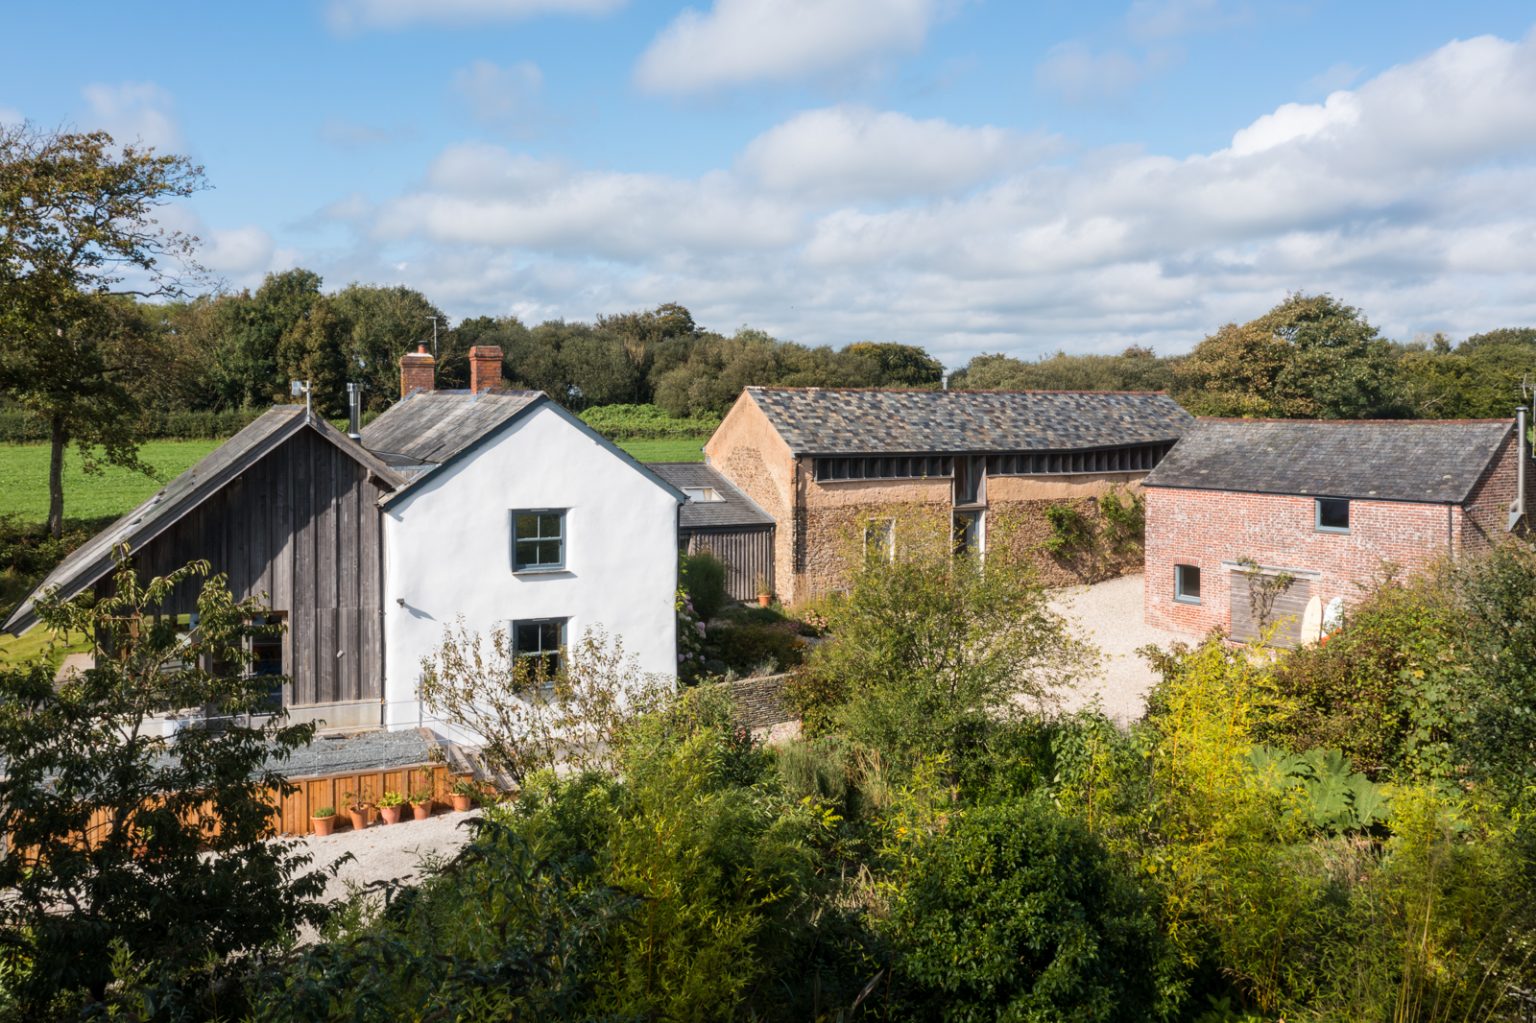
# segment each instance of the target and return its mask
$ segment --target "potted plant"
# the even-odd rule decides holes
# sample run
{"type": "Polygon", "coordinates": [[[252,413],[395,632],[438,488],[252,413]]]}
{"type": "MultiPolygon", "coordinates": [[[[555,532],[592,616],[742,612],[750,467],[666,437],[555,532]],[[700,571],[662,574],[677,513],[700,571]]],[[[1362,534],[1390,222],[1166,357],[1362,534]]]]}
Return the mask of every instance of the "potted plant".
{"type": "Polygon", "coordinates": [[[469,810],[473,805],[480,793],[478,786],[468,779],[462,779],[454,783],[451,790],[451,798],[454,811],[461,812],[469,810]]]}
{"type": "Polygon", "coordinates": [[[331,806],[323,806],[314,810],[312,814],[312,827],[315,834],[321,838],[333,834],[336,823],[336,809],[331,806]]]}
{"type": "Polygon", "coordinates": [[[434,794],[432,788],[422,788],[413,792],[410,797],[415,820],[424,820],[430,818],[433,807],[433,798],[434,794]]]}
{"type": "Polygon", "coordinates": [[[402,794],[393,790],[386,790],[377,801],[383,824],[388,825],[398,823],[401,818],[406,800],[402,794]]]}
{"type": "Polygon", "coordinates": [[[351,825],[354,830],[361,830],[368,826],[368,815],[369,805],[365,798],[354,792],[347,792],[345,795],[347,810],[351,825]]]}
{"type": "Polygon", "coordinates": [[[765,574],[759,574],[756,578],[758,601],[760,607],[766,608],[771,605],[773,596],[771,587],[765,574]]]}

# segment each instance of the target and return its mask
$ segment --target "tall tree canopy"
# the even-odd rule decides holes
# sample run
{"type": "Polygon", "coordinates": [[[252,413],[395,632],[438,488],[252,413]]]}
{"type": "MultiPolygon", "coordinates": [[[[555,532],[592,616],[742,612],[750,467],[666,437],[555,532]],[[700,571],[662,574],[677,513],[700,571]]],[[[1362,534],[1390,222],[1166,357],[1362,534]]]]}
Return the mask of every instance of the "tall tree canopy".
{"type": "Polygon", "coordinates": [[[185,158],[131,146],[117,147],[107,133],[44,133],[24,125],[0,128],[0,392],[47,421],[51,445],[49,529],[55,537],[62,533],[64,507],[62,470],[65,447],[76,442],[90,467],[98,456],[111,463],[138,467],[137,400],[123,379],[131,365],[149,358],[154,333],[137,329],[145,322],[122,303],[122,296],[177,296],[182,288],[173,270],[190,266],[195,238],[159,225],[155,215],[163,205],[203,187],[202,171],[185,158]]]}
{"type": "Polygon", "coordinates": [[[1339,419],[1397,417],[1407,413],[1397,382],[1394,351],[1358,309],[1342,304],[1330,296],[1293,294],[1261,317],[1244,324],[1228,324],[1202,341],[1178,369],[1180,399],[1191,411],[1204,415],[1339,419]]]}

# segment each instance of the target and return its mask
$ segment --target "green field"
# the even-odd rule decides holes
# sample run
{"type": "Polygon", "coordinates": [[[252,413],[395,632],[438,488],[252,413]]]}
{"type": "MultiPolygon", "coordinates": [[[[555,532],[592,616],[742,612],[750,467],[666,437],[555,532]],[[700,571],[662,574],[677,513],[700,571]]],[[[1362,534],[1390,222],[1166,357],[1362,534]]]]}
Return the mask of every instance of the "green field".
{"type": "Polygon", "coordinates": [[[615,441],[616,444],[637,460],[644,462],[703,462],[702,446],[708,439],[707,435],[689,438],[649,439],[634,439],[615,441]]]}
{"type": "MultiPolygon", "coordinates": [[[[85,475],[78,452],[71,448],[66,454],[64,481],[65,517],[86,520],[118,517],[154,494],[165,482],[184,471],[218,445],[219,440],[152,440],[141,446],[141,459],[156,469],[160,480],[117,467],[106,467],[101,475],[85,475]]],[[[49,447],[43,444],[0,445],[0,515],[9,515],[31,522],[43,522],[47,516],[49,447]]]]}
{"type": "MultiPolygon", "coordinates": [[[[71,448],[66,457],[65,478],[65,515],[71,519],[93,520],[120,516],[153,494],[165,481],[175,477],[213,449],[219,441],[199,439],[146,441],[141,450],[141,458],[156,469],[162,481],[116,467],[106,467],[101,476],[85,475],[78,453],[71,448]]],[[[40,444],[0,445],[0,515],[10,515],[29,522],[43,522],[47,512],[48,446],[40,444]]],[[[618,442],[619,446],[640,461],[701,461],[704,436],[684,439],[637,439],[618,442]]]]}

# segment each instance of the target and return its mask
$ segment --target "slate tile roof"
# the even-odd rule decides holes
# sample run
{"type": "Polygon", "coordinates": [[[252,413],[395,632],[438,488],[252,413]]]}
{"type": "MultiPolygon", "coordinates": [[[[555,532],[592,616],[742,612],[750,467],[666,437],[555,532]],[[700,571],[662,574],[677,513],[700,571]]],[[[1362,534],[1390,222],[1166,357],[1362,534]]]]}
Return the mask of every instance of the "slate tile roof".
{"type": "Polygon", "coordinates": [[[648,469],[679,490],[690,488],[713,488],[723,500],[715,502],[697,502],[691,499],[680,508],[679,527],[684,530],[772,526],[775,520],[715,469],[702,463],[646,463],[648,469]]]}
{"type": "Polygon", "coordinates": [[[1511,421],[1296,421],[1199,419],[1144,481],[1144,486],[1437,503],[1463,503],[1514,427],[1511,421]]]}
{"type": "Polygon", "coordinates": [[[389,463],[405,469],[408,474],[445,463],[544,397],[542,391],[510,390],[475,393],[464,390],[415,391],[389,408],[361,431],[362,445],[389,463]]]}
{"type": "Polygon", "coordinates": [[[926,391],[748,387],[747,392],[796,455],[831,455],[1069,451],[1174,441],[1193,418],[1165,394],[1149,392],[981,391],[926,391]]]}

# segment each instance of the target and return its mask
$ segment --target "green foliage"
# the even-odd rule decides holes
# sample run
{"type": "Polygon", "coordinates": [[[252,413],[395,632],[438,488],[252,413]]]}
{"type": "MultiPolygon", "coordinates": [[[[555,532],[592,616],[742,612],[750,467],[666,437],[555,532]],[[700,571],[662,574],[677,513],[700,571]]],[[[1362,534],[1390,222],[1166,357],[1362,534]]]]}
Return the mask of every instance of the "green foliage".
{"type": "Polygon", "coordinates": [[[323,874],[301,872],[310,857],[296,854],[291,843],[273,842],[269,790],[285,787],[273,766],[312,737],[313,725],[285,725],[279,718],[246,725],[244,715],[264,708],[269,679],[211,673],[203,664],[245,664],[245,643],[264,611],[255,601],[235,602],[219,575],[204,580],[197,602],[198,627],[190,638],[178,635],[175,615],[165,615],[172,592],[207,575],[207,564],[195,564],[142,584],[130,565],[120,561],[113,596],[39,605],[45,627],[98,637],[96,664],[58,685],[43,666],[0,671],[0,756],[7,768],[0,786],[0,826],[12,852],[0,861],[0,884],[9,894],[0,910],[0,940],[28,961],[13,995],[37,1019],[84,997],[100,1000],[107,993],[115,943],[168,989],[208,991],[229,958],[288,940],[298,925],[322,920],[323,874]],[[148,717],[167,708],[217,707],[228,717],[217,726],[181,731],[173,746],[146,729],[148,717]]]}
{"type": "Polygon", "coordinates": [[[674,417],[655,404],[616,404],[590,407],[581,413],[582,420],[611,440],[650,439],[670,439],[689,440],[699,437],[708,437],[719,426],[720,418],[712,416],[674,417]]]}
{"type": "MultiPolygon", "coordinates": [[[[71,549],[91,534],[79,532],[82,526],[99,528],[143,502],[162,487],[165,480],[174,477],[208,454],[218,443],[210,440],[165,440],[144,442],[139,449],[139,460],[153,470],[153,475],[122,467],[100,466],[100,472],[90,472],[76,449],[66,453],[62,467],[64,484],[72,495],[64,534],[76,536],[75,542],[64,544],[71,549]]],[[[49,506],[48,471],[50,452],[46,445],[0,446],[0,516],[12,516],[24,523],[45,524],[49,506]]]]}
{"type": "Polygon", "coordinates": [[[1120,491],[1116,489],[1097,498],[1098,511],[1102,522],[1103,542],[1114,552],[1122,552],[1140,548],[1144,540],[1145,530],[1145,501],[1139,493],[1120,491]]]}
{"type": "Polygon", "coordinates": [[[1364,318],[1360,311],[1326,295],[1310,296],[1294,294],[1261,317],[1242,325],[1228,324],[1202,341],[1177,369],[1180,400],[1195,414],[1209,415],[1341,419],[1380,418],[1406,414],[1395,373],[1393,349],[1364,318]]]}
{"type": "Polygon", "coordinates": [[[1044,514],[1051,533],[1043,542],[1042,546],[1056,556],[1068,557],[1087,551],[1093,545],[1094,529],[1087,517],[1074,505],[1063,503],[1053,503],[1045,509],[1044,514]]]}
{"type": "Polygon", "coordinates": [[[1136,887],[1086,830],[1039,799],[980,806],[957,812],[947,828],[921,840],[912,866],[899,877],[891,913],[881,929],[895,950],[894,972],[906,1001],[905,1012],[915,1017],[975,1021],[1001,1019],[1143,1020],[1151,1015],[1156,999],[1155,972],[1159,942],[1155,920],[1136,887]]]}
{"type": "Polygon", "coordinates": [[[694,611],[706,622],[716,617],[730,600],[726,585],[727,566],[716,556],[706,550],[695,554],[683,555],[680,568],[680,581],[692,604],[694,611]]]}
{"type": "Polygon", "coordinates": [[[952,377],[951,386],[979,390],[1071,390],[1086,391],[1131,390],[1153,391],[1171,389],[1176,360],[1157,357],[1151,349],[1133,346],[1118,355],[1070,355],[1063,352],[1032,362],[1025,362],[1002,354],[984,354],[974,357],[966,368],[952,377]]]}
{"type": "Polygon", "coordinates": [[[849,697],[837,713],[839,727],[849,738],[877,750],[894,765],[910,765],[923,756],[945,753],[959,759],[999,722],[1025,712],[1022,700],[1049,694],[1084,663],[1085,651],[1069,637],[1065,622],[1050,610],[1045,593],[1026,561],[995,550],[983,566],[977,557],[905,552],[892,561],[871,560],[854,573],[847,597],[829,604],[826,613],[829,639],[814,650],[811,672],[838,679],[849,697]]]}
{"type": "Polygon", "coordinates": [[[1257,746],[1250,753],[1248,759],[1263,780],[1273,785],[1278,793],[1294,790],[1301,799],[1301,808],[1313,827],[1335,833],[1366,830],[1385,821],[1389,800],[1383,788],[1370,781],[1365,775],[1354,771],[1346,757],[1338,750],[1310,750],[1302,754],[1289,754],[1273,747],[1257,746]]]}
{"type": "Polygon", "coordinates": [[[794,623],[717,622],[709,627],[704,649],[705,660],[712,668],[740,675],[786,671],[800,665],[804,659],[805,642],[800,637],[794,623]]]}

